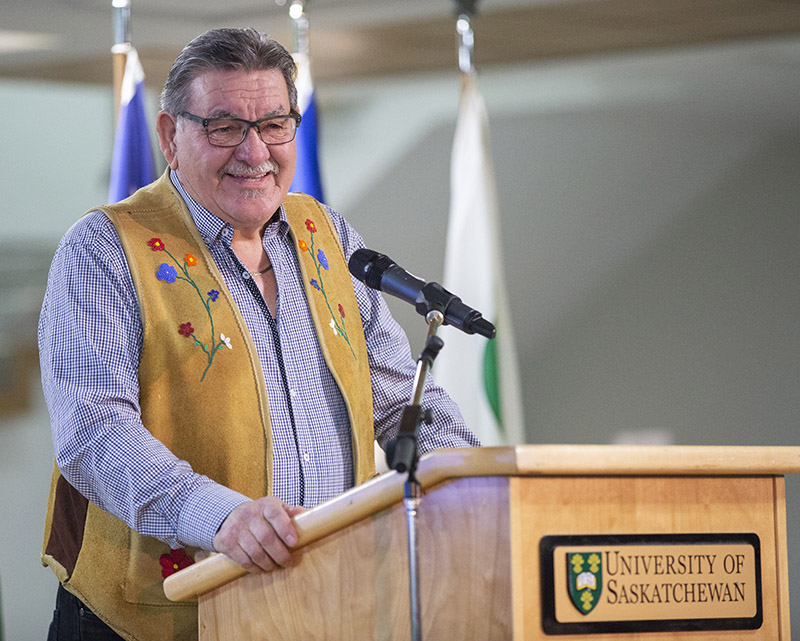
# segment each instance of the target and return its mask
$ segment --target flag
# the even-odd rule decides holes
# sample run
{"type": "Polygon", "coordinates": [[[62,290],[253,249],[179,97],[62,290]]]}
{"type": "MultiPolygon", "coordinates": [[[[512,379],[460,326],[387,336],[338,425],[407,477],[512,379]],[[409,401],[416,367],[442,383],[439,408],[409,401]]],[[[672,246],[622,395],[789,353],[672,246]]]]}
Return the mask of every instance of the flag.
{"type": "Polygon", "coordinates": [[[296,85],[298,92],[298,106],[302,120],[296,136],[297,154],[296,170],[290,190],[294,192],[302,192],[310,195],[320,201],[324,201],[323,192],[320,175],[317,146],[317,119],[315,99],[311,76],[309,59],[306,53],[293,53],[298,69],[296,85]]]}
{"type": "Polygon", "coordinates": [[[468,426],[485,445],[519,444],[525,441],[525,435],[517,361],[509,308],[507,302],[500,250],[499,215],[494,175],[489,145],[487,113],[474,73],[464,74],[459,111],[451,158],[451,201],[445,253],[444,287],[461,297],[465,304],[481,311],[497,328],[496,338],[488,341],[478,335],[468,335],[446,326],[439,330],[445,344],[434,367],[435,381],[444,387],[459,406],[468,426]]]}
{"type": "Polygon", "coordinates": [[[144,75],[136,50],[131,48],[127,55],[121,90],[119,112],[111,167],[109,191],[109,203],[116,203],[130,195],[139,188],[153,181],[156,177],[154,159],[145,110],[145,98],[144,75]]]}

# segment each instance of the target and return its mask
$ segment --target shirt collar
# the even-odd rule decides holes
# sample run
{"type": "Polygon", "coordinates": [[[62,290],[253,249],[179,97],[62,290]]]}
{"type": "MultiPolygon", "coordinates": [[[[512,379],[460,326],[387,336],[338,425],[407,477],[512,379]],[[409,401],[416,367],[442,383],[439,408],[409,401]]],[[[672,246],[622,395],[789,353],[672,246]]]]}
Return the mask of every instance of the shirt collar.
{"type": "MultiPolygon", "coordinates": [[[[183,199],[197,228],[208,246],[222,238],[229,247],[233,236],[233,229],[231,225],[222,220],[192,198],[181,184],[178,174],[170,168],[169,176],[172,183],[183,199]]],[[[275,233],[284,234],[288,233],[288,222],[283,204],[281,204],[278,213],[278,226],[275,233]]]]}

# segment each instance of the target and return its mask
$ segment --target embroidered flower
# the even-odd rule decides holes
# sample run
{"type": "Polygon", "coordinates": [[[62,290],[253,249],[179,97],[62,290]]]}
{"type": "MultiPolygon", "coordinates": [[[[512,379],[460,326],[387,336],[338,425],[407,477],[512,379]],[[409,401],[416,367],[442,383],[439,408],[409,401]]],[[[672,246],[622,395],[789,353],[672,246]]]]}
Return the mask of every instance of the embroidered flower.
{"type": "Polygon", "coordinates": [[[201,287],[190,274],[188,268],[198,265],[199,259],[187,251],[182,262],[166,248],[165,244],[158,238],[151,238],[147,243],[153,251],[163,251],[173,263],[164,263],[160,264],[156,273],[157,280],[172,283],[181,280],[189,284],[199,297],[208,319],[210,342],[206,343],[198,339],[195,333],[195,329],[190,322],[181,323],[178,330],[181,335],[187,338],[192,338],[192,347],[199,347],[205,355],[207,363],[200,377],[202,383],[213,361],[215,353],[224,346],[231,349],[230,341],[216,340],[217,332],[210,304],[218,299],[220,292],[214,289],[207,292],[207,297],[203,297],[201,287]]]}
{"type": "Polygon", "coordinates": [[[338,330],[335,322],[333,318],[331,318],[329,325],[332,329],[334,335],[338,335],[338,330]]]}
{"type": "Polygon", "coordinates": [[[162,577],[165,578],[193,564],[194,560],[187,554],[184,548],[173,549],[167,554],[162,554],[159,558],[159,562],[162,568],[162,577]]]}
{"type": "Polygon", "coordinates": [[[312,234],[316,232],[316,228],[314,222],[309,219],[308,218],[305,222],[307,230],[312,233],[312,234]]]}
{"type": "Polygon", "coordinates": [[[164,281],[167,283],[174,283],[177,278],[177,270],[173,267],[166,263],[162,263],[156,273],[156,279],[164,281]]]}
{"type": "Polygon", "coordinates": [[[341,317],[344,318],[345,316],[345,312],[343,307],[342,304],[339,304],[338,307],[339,312],[341,317]]]}
{"type": "Polygon", "coordinates": [[[312,279],[311,278],[310,283],[316,290],[320,291],[320,286],[316,279],[312,279]]]}
{"type": "Polygon", "coordinates": [[[222,333],[221,332],[220,337],[222,344],[229,349],[232,349],[231,342],[231,338],[226,336],[222,333]]]}
{"type": "Polygon", "coordinates": [[[329,270],[329,264],[327,258],[324,253],[322,249],[319,249],[317,255],[319,262],[325,270],[329,270]]]}
{"type": "Polygon", "coordinates": [[[299,248],[303,251],[308,251],[308,246],[305,241],[299,239],[298,244],[299,248]]]}

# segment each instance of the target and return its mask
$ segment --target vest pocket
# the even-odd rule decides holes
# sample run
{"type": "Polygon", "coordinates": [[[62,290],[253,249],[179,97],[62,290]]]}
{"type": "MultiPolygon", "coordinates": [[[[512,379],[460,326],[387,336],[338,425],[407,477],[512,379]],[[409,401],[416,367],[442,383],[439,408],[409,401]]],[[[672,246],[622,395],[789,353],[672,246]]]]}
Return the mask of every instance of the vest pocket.
{"type": "Polygon", "coordinates": [[[189,547],[174,551],[166,544],[154,538],[140,535],[130,529],[129,534],[129,556],[123,586],[123,597],[129,603],[140,605],[156,605],[160,606],[186,604],[195,602],[173,602],[167,599],[163,591],[163,584],[165,577],[192,563],[197,548],[189,547]]]}

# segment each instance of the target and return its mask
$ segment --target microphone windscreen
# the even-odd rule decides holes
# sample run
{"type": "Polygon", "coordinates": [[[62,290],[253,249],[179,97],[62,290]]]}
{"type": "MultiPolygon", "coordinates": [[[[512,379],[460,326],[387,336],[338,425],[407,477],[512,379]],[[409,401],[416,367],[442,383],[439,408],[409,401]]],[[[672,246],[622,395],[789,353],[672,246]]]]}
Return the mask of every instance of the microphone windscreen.
{"type": "Polygon", "coordinates": [[[363,249],[357,249],[351,256],[348,262],[348,267],[351,274],[357,279],[363,282],[365,280],[367,272],[371,263],[377,255],[377,252],[369,249],[361,248],[363,249]]]}
{"type": "Polygon", "coordinates": [[[356,250],[352,255],[348,263],[349,271],[354,277],[363,282],[369,287],[374,289],[381,290],[381,280],[386,270],[395,264],[389,257],[369,249],[364,248],[356,250]]]}

